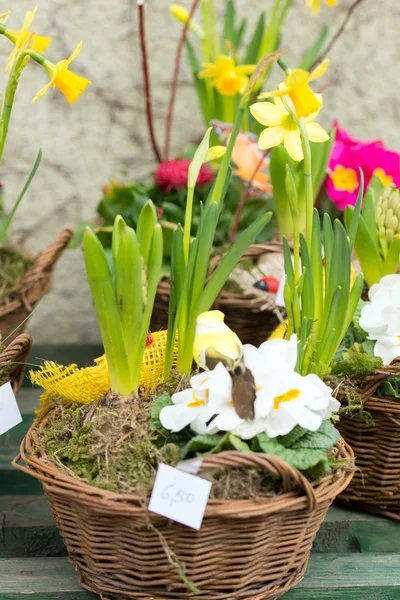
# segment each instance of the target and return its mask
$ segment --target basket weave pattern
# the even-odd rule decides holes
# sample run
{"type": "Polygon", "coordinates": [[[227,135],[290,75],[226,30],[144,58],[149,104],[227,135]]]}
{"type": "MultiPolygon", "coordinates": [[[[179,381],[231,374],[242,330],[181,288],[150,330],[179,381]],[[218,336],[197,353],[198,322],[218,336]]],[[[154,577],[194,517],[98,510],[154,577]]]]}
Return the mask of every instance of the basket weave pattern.
{"type": "Polygon", "coordinates": [[[55,239],[46,250],[39,255],[32,266],[21,279],[17,281],[13,292],[0,306],[0,330],[3,338],[8,337],[12,339],[24,330],[25,323],[23,323],[38,301],[49,291],[51,283],[51,275],[54,266],[73,235],[73,231],[69,228],[65,228],[57,234],[55,239]]]}
{"type": "MultiPolygon", "coordinates": [[[[272,310],[274,303],[274,298],[271,294],[243,293],[236,293],[222,289],[214,303],[213,308],[220,310],[225,314],[225,323],[236,332],[243,343],[250,343],[258,346],[266,340],[279,323],[277,316],[272,310]]],[[[168,279],[160,282],[155,301],[151,327],[153,331],[167,329],[168,323],[168,312],[170,289],[170,283],[168,279]]],[[[272,242],[264,244],[253,244],[243,256],[241,262],[270,255],[272,260],[278,254],[283,254],[283,245],[279,242],[272,242]]],[[[214,265],[214,269],[223,257],[218,257],[214,265]]],[[[281,274],[281,268],[277,274],[278,279],[281,274]]],[[[272,268],[275,272],[275,264],[272,268]]]]}
{"type": "MultiPolygon", "coordinates": [[[[148,512],[143,498],[130,494],[117,494],[96,488],[58,471],[40,450],[36,430],[43,415],[34,423],[21,445],[20,454],[12,464],[40,480],[58,526],[68,549],[69,555],[78,572],[81,586],[107,600],[148,599],[156,600],[197,598],[201,600],[260,600],[278,598],[301,580],[305,571],[314,538],[333,500],[349,484],[353,473],[342,471],[326,477],[314,488],[305,477],[275,456],[231,451],[205,457],[200,470],[239,467],[260,467],[282,478],[282,493],[270,498],[242,500],[209,500],[201,529],[196,531],[148,512]],[[201,592],[194,596],[179,577],[177,567],[167,558],[168,548],[185,564],[187,577],[201,592]]],[[[341,458],[353,459],[352,450],[342,440],[339,445],[341,458]]]]}
{"type": "Polygon", "coordinates": [[[26,334],[21,334],[14,339],[0,354],[0,374],[3,380],[3,375],[7,377],[11,384],[15,394],[18,392],[22,384],[26,365],[26,361],[32,346],[32,338],[26,334]]]}
{"type": "Polygon", "coordinates": [[[376,394],[376,390],[384,380],[393,375],[400,375],[400,358],[393,360],[390,365],[376,370],[366,377],[359,391],[362,397],[364,409],[370,413],[374,424],[368,424],[358,418],[349,416],[342,416],[338,425],[342,435],[351,446],[355,454],[357,470],[350,485],[341,495],[339,499],[355,507],[395,519],[400,521],[400,400],[385,398],[379,398],[376,394]]]}

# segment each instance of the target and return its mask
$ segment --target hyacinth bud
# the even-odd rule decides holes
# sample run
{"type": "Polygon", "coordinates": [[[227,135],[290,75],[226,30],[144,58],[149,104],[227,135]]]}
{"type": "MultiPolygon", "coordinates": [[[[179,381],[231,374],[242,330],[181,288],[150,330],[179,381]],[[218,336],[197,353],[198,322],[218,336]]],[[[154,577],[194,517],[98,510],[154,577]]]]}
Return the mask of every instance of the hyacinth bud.
{"type": "Polygon", "coordinates": [[[400,189],[396,189],[395,184],[390,184],[380,195],[376,203],[376,220],[379,236],[385,238],[389,244],[393,241],[395,235],[400,233],[400,189]]]}

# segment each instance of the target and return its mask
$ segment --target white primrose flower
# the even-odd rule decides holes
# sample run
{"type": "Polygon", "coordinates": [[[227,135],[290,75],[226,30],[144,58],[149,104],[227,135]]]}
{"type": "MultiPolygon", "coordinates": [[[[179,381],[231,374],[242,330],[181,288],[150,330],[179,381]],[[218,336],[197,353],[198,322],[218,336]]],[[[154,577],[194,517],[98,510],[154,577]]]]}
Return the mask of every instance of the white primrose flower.
{"type": "Polygon", "coordinates": [[[215,414],[217,414],[222,406],[231,399],[232,389],[232,384],[230,374],[220,362],[212,371],[207,371],[199,374],[192,377],[190,381],[192,387],[172,395],[173,406],[167,406],[162,409],[160,413],[160,421],[164,428],[174,432],[180,431],[189,424],[197,434],[203,434],[207,433],[207,424],[215,414]]]}
{"type": "Polygon", "coordinates": [[[332,390],[327,386],[314,374],[302,376],[294,371],[297,358],[297,339],[294,335],[290,340],[270,340],[261,345],[259,349],[249,345],[243,346],[243,358],[246,366],[253,374],[256,386],[255,411],[255,419],[246,421],[240,418],[236,412],[232,399],[232,377],[221,362],[211,371],[207,371],[191,378],[192,388],[173,395],[174,406],[162,408],[160,419],[164,427],[173,431],[178,431],[189,425],[198,434],[214,434],[220,431],[230,432],[242,439],[250,439],[260,433],[266,432],[270,438],[289,433],[297,424],[311,431],[316,431],[326,419],[341,406],[332,396],[332,390]]]}
{"type": "Polygon", "coordinates": [[[359,322],[360,326],[367,332],[369,339],[376,340],[374,351],[374,355],[381,357],[385,365],[389,364],[392,360],[400,355],[400,274],[384,276],[379,283],[372,286],[369,291],[369,303],[362,310],[359,322]]]}

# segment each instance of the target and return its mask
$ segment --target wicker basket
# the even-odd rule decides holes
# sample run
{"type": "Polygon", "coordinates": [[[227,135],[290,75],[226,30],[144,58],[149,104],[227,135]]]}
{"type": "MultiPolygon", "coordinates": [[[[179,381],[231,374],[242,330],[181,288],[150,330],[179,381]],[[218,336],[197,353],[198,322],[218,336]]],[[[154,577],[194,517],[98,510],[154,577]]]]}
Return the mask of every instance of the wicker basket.
{"type": "MultiPolygon", "coordinates": [[[[252,500],[209,500],[201,529],[196,531],[148,512],[143,498],[129,494],[118,494],[96,488],[59,471],[39,449],[36,430],[41,420],[45,425],[46,413],[31,428],[21,445],[20,454],[13,462],[14,466],[40,480],[68,550],[70,559],[78,572],[81,587],[100,595],[103,600],[151,599],[156,600],[197,598],[201,600],[261,600],[278,598],[298,583],[304,575],[313,541],[332,501],[351,481],[353,472],[341,471],[326,477],[314,488],[305,477],[275,456],[255,453],[224,452],[204,458],[201,470],[236,467],[260,467],[282,479],[283,492],[275,497],[252,500]],[[194,595],[180,579],[176,565],[172,565],[168,556],[169,549],[185,564],[187,577],[201,592],[194,595]]],[[[341,440],[338,455],[353,461],[352,450],[341,440]]]]}
{"type": "Polygon", "coordinates": [[[356,457],[356,473],[349,487],[340,495],[339,500],[354,507],[395,519],[400,521],[400,400],[376,397],[375,393],[380,384],[390,376],[400,375],[400,358],[393,360],[390,365],[376,370],[366,377],[359,391],[362,397],[364,409],[370,413],[374,424],[368,424],[358,418],[349,416],[342,416],[338,425],[343,436],[352,447],[356,457]]]}
{"type": "Polygon", "coordinates": [[[7,338],[11,340],[24,331],[26,320],[28,316],[36,304],[50,289],[52,271],[54,266],[73,235],[73,230],[66,228],[59,232],[52,244],[38,256],[32,266],[21,279],[18,280],[12,293],[0,306],[0,330],[3,339],[7,338]]]}
{"type": "Polygon", "coordinates": [[[18,392],[22,384],[26,365],[26,361],[32,346],[32,338],[26,334],[21,334],[14,339],[0,354],[0,374],[2,381],[6,378],[10,381],[15,394],[18,392]]]}
{"type": "MultiPolygon", "coordinates": [[[[279,323],[275,310],[275,295],[264,292],[235,293],[223,289],[212,307],[222,311],[225,315],[225,323],[236,332],[243,343],[250,343],[257,346],[266,340],[279,323]]],[[[267,263],[268,274],[280,279],[283,269],[283,246],[279,241],[263,244],[253,244],[243,256],[241,262],[252,259],[257,259],[264,256],[267,263]]],[[[158,291],[155,301],[151,327],[153,331],[167,329],[170,288],[170,280],[164,280],[159,283],[158,291]]],[[[215,269],[222,257],[217,257],[213,264],[215,269]]]]}

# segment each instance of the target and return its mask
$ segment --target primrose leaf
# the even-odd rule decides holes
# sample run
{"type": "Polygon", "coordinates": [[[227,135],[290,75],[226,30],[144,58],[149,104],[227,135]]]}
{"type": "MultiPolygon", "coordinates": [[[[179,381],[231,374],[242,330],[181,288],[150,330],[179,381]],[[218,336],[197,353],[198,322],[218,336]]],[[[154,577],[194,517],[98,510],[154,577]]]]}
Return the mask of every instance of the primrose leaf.
{"type": "Polygon", "coordinates": [[[152,407],[150,423],[149,427],[151,431],[160,431],[164,429],[161,423],[160,418],[160,414],[162,409],[167,406],[172,406],[173,404],[172,400],[170,396],[167,392],[163,392],[157,399],[154,403],[153,407],[152,407]]]}

